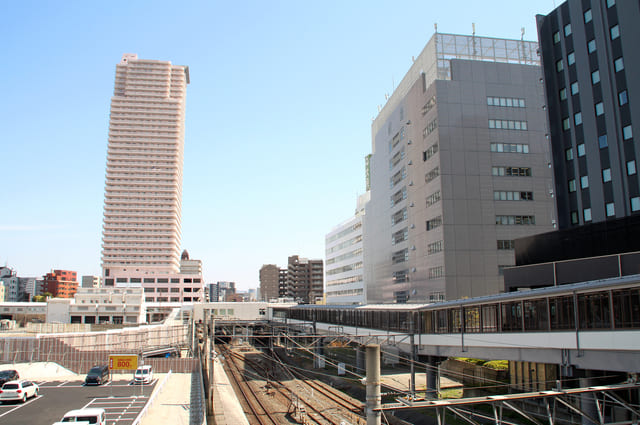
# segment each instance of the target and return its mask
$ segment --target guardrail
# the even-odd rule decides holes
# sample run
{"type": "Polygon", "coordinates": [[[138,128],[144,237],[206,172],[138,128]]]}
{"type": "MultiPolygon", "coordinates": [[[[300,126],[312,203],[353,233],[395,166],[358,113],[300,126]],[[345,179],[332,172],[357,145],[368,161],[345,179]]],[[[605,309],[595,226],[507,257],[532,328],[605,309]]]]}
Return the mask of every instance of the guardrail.
{"type": "Polygon", "coordinates": [[[154,390],[149,399],[142,410],[133,422],[132,425],[139,425],[142,419],[146,414],[148,410],[152,405],[155,399],[165,384],[168,380],[172,373],[171,369],[164,378],[158,385],[154,390]]]}

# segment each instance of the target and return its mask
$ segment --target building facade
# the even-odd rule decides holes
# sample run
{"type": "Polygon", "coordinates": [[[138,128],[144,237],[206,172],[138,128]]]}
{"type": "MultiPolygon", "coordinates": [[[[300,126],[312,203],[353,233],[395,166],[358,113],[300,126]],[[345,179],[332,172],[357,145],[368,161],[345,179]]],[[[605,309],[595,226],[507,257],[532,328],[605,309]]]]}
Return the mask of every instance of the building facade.
{"type": "Polygon", "coordinates": [[[81,287],[84,288],[99,288],[101,285],[101,280],[100,276],[84,275],[86,276],[82,276],[81,281],[81,287]]]}
{"type": "Polygon", "coordinates": [[[553,230],[555,214],[546,121],[543,109],[544,95],[536,43],[524,41],[436,33],[427,44],[372,124],[372,154],[369,160],[371,199],[367,205],[364,223],[364,277],[367,303],[410,302],[432,302],[497,293],[503,290],[503,269],[515,264],[513,248],[515,238],[553,230]]]}
{"type": "Polygon", "coordinates": [[[77,272],[65,270],[53,270],[44,276],[44,284],[45,292],[51,293],[53,297],[60,298],[73,298],[78,288],[79,284],[77,277],[77,272]]]}
{"type": "Polygon", "coordinates": [[[260,291],[262,301],[267,301],[279,298],[279,285],[280,269],[277,265],[271,264],[261,266],[259,271],[260,291]]]}
{"type": "Polygon", "coordinates": [[[323,297],[323,260],[319,259],[311,259],[301,258],[297,255],[288,257],[288,264],[286,276],[286,296],[293,298],[297,301],[304,303],[314,303],[323,297]]]}
{"type": "Polygon", "coordinates": [[[103,280],[106,286],[113,286],[118,278],[142,277],[177,274],[180,270],[181,210],[186,86],[189,82],[189,67],[174,65],[167,61],[138,59],[136,54],[124,54],[121,61],[116,67],[115,90],[112,98],[108,140],[102,254],[103,280]]]}
{"type": "Polygon", "coordinates": [[[546,98],[554,168],[559,227],[563,229],[616,219],[640,213],[640,186],[637,157],[640,147],[637,127],[635,137],[633,127],[640,123],[640,107],[635,105],[640,97],[640,53],[636,45],[640,37],[640,4],[635,1],[595,0],[568,0],[546,16],[538,15],[537,20],[546,92],[546,98]]]}
{"type": "Polygon", "coordinates": [[[365,300],[364,294],[363,241],[363,223],[366,203],[369,199],[370,193],[368,192],[358,198],[358,204],[355,215],[348,220],[333,228],[325,237],[325,259],[326,303],[343,305],[354,304],[364,304],[365,300]]]}

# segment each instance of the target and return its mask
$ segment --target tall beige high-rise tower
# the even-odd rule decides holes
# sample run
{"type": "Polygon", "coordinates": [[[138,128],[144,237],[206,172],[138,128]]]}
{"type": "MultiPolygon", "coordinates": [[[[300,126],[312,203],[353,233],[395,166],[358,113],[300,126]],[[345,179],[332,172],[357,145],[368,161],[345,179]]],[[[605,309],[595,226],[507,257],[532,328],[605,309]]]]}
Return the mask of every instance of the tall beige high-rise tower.
{"type": "Polygon", "coordinates": [[[182,183],[186,86],[189,82],[189,70],[187,66],[172,65],[171,62],[139,59],[136,54],[124,54],[121,61],[116,67],[115,88],[111,103],[106,176],[102,254],[103,279],[112,284],[120,276],[170,274],[179,272],[180,263],[182,183]]]}

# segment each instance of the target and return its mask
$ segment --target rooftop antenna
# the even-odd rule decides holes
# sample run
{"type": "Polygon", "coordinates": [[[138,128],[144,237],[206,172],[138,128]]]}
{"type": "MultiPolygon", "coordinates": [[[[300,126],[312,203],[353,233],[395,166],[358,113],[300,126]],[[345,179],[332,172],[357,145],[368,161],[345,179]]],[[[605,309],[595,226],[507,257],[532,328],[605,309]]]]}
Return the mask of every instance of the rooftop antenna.
{"type": "Polygon", "coordinates": [[[523,54],[523,58],[525,65],[527,62],[527,52],[524,40],[525,31],[525,27],[521,27],[521,41],[523,54]]]}
{"type": "Polygon", "coordinates": [[[475,23],[472,23],[472,33],[473,51],[473,56],[476,57],[477,55],[476,42],[475,33],[476,35],[475,23]]]}
{"type": "Polygon", "coordinates": [[[436,35],[438,32],[437,23],[434,23],[434,28],[436,35]]]}

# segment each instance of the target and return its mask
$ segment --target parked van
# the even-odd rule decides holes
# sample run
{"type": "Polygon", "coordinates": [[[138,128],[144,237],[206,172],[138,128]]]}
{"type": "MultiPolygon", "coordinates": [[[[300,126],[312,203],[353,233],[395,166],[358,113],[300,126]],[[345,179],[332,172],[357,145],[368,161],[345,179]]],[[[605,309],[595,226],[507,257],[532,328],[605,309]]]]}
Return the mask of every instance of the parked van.
{"type": "Polygon", "coordinates": [[[63,425],[69,423],[73,423],[80,422],[84,424],[88,423],[92,425],[106,425],[106,416],[105,409],[99,408],[87,408],[83,409],[74,410],[67,412],[61,420],[61,421],[52,425],[63,425]]]}
{"type": "Polygon", "coordinates": [[[107,365],[98,365],[91,368],[87,375],[85,379],[85,385],[93,384],[100,385],[106,383],[109,379],[109,369],[107,365]]]}

